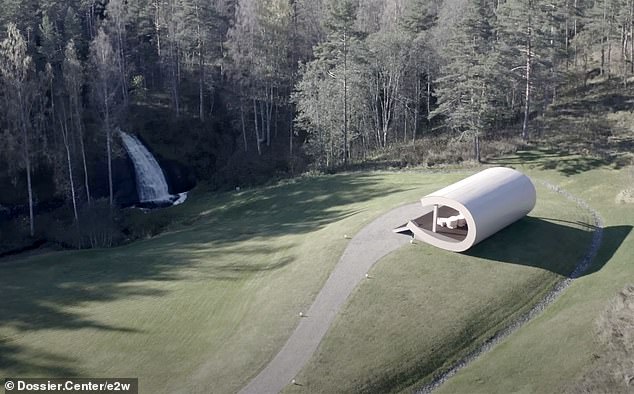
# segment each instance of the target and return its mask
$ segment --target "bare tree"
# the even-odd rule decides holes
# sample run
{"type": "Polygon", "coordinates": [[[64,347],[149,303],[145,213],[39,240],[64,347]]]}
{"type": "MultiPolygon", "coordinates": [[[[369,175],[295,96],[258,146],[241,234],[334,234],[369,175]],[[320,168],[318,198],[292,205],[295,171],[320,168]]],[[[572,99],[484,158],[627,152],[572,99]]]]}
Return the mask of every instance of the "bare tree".
{"type": "Polygon", "coordinates": [[[404,77],[408,53],[406,46],[406,36],[400,31],[384,31],[369,37],[369,47],[372,54],[373,70],[376,80],[376,89],[374,105],[379,144],[383,147],[387,147],[388,139],[396,104],[399,99],[402,81],[404,77]]]}
{"type": "Polygon", "coordinates": [[[178,117],[181,112],[180,87],[181,81],[181,50],[180,43],[177,37],[180,27],[181,22],[179,19],[178,5],[176,0],[167,0],[164,9],[164,13],[166,29],[165,41],[167,46],[166,50],[162,52],[162,62],[167,70],[168,81],[174,112],[178,117]]]}
{"type": "Polygon", "coordinates": [[[126,24],[127,16],[126,3],[122,0],[109,0],[106,10],[108,23],[107,23],[109,34],[113,39],[115,56],[118,73],[119,85],[121,92],[121,96],[124,102],[128,102],[128,73],[126,61],[126,24]]]}
{"type": "Polygon", "coordinates": [[[113,182],[112,169],[112,138],[113,134],[112,119],[115,108],[118,88],[118,71],[115,54],[107,34],[100,28],[94,40],[92,41],[90,50],[93,69],[93,74],[92,87],[95,106],[101,117],[103,131],[106,137],[106,142],[108,169],[109,201],[111,208],[114,204],[113,182]]]}
{"type": "Polygon", "coordinates": [[[91,198],[85,146],[82,116],[81,89],[83,81],[83,67],[77,57],[74,41],[71,39],[68,43],[65,50],[65,57],[63,65],[63,76],[68,102],[69,116],[71,120],[71,124],[75,131],[79,142],[81,158],[84,176],[84,186],[86,194],[86,201],[90,204],[91,198]]]}
{"type": "Polygon", "coordinates": [[[75,223],[78,224],[79,222],[77,204],[74,181],[73,166],[73,162],[71,152],[72,137],[69,130],[66,113],[65,105],[63,103],[59,119],[59,130],[61,135],[65,153],[68,175],[68,187],[70,192],[73,209],[75,223]]]}
{"type": "Polygon", "coordinates": [[[34,237],[34,207],[32,181],[32,149],[33,137],[31,133],[35,130],[31,124],[31,113],[36,95],[36,85],[34,74],[33,60],[27,53],[27,43],[15,24],[10,22],[7,31],[7,36],[0,44],[0,74],[3,87],[6,115],[9,124],[7,140],[10,150],[18,151],[21,157],[22,167],[26,172],[28,194],[29,212],[30,235],[34,237]]]}
{"type": "Polygon", "coordinates": [[[277,127],[274,115],[283,101],[282,95],[286,94],[286,101],[291,90],[294,74],[288,58],[291,45],[288,40],[292,37],[290,30],[294,10],[287,2],[280,0],[269,0],[258,2],[250,0],[239,1],[236,13],[236,22],[228,33],[227,45],[232,62],[228,73],[240,86],[240,92],[244,99],[252,101],[256,142],[259,154],[261,154],[263,142],[269,147],[271,143],[271,131],[277,127]]]}

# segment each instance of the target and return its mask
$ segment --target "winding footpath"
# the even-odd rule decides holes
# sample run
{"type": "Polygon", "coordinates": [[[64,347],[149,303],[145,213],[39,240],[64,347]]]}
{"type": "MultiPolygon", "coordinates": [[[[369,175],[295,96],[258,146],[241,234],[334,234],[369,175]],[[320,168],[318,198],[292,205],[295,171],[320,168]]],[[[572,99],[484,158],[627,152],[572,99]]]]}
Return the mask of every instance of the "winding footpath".
{"type": "Polygon", "coordinates": [[[289,384],[308,361],[315,351],[341,308],[357,285],[364,279],[367,272],[381,258],[409,242],[409,238],[392,232],[393,229],[419,214],[422,208],[419,203],[413,203],[395,209],[374,220],[351,239],[349,244],[315,300],[283,347],[273,359],[251,382],[240,391],[241,394],[276,394],[289,384]]]}
{"type": "MultiPolygon", "coordinates": [[[[409,238],[392,232],[392,229],[406,222],[413,217],[417,217],[421,210],[420,203],[413,203],[395,209],[374,220],[353,237],[325,284],[318,294],[315,300],[285,344],[269,364],[246,386],[239,392],[243,394],[277,394],[294,379],[316,350],[339,311],[358,284],[366,278],[366,273],[381,258],[409,242],[409,238]]],[[[602,240],[603,218],[584,201],[562,189],[547,182],[539,182],[548,189],[561,195],[592,215],[595,227],[591,243],[588,249],[569,277],[561,281],[529,311],[513,321],[472,352],[457,362],[427,385],[419,389],[419,393],[431,392],[460,370],[531,320],[558,298],[574,279],[582,275],[589,267],[597,253],[602,240]]]]}

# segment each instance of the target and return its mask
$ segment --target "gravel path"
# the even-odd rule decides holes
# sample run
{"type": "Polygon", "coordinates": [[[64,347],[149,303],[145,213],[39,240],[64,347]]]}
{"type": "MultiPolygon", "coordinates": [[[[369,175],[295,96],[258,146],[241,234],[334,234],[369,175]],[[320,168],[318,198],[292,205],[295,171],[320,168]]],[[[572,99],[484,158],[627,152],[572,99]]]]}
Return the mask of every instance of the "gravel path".
{"type": "Polygon", "coordinates": [[[304,314],[296,328],[280,351],[269,363],[240,393],[245,394],[255,393],[260,394],[277,393],[290,383],[314,353],[341,308],[351,293],[364,278],[369,269],[381,258],[409,242],[409,238],[392,232],[392,229],[419,215],[422,209],[419,203],[413,203],[395,209],[374,220],[353,237],[328,279],[311,306],[304,314]]]}
{"type": "Polygon", "coordinates": [[[436,377],[433,381],[416,391],[416,393],[429,393],[440,386],[460,370],[502,341],[540,313],[549,305],[553,303],[574,280],[579,277],[588,269],[595,257],[598,251],[602,241],[604,221],[598,212],[592,208],[583,200],[577,197],[553,184],[543,181],[537,181],[548,189],[561,195],[581,208],[587,211],[592,215],[595,228],[591,242],[585,254],[577,264],[569,277],[562,280],[549,292],[530,310],[513,321],[507,326],[498,332],[492,337],[485,341],[482,345],[466,356],[455,363],[445,372],[436,377]]]}

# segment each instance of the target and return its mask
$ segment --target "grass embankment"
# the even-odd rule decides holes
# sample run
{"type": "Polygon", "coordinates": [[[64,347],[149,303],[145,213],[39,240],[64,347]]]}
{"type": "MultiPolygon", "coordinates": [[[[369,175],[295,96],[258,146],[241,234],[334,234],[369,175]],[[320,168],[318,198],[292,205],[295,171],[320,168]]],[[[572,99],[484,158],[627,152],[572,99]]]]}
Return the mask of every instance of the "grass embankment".
{"type": "Polygon", "coordinates": [[[369,173],[328,176],[301,179],[281,185],[218,195],[194,192],[187,204],[147,214],[178,217],[181,223],[165,235],[106,250],[70,251],[6,260],[0,264],[0,376],[120,376],[139,377],[141,392],[235,392],[262,368],[286,340],[297,323],[297,311],[305,309],[311,303],[347,244],[344,234],[353,234],[379,214],[406,202],[414,202],[423,192],[462,178],[461,174],[369,173]]]}
{"type": "Polygon", "coordinates": [[[591,369],[587,370],[584,375],[568,386],[566,393],[589,393],[593,392],[626,393],[631,393],[634,385],[634,359],[631,355],[634,351],[634,295],[634,284],[629,284],[611,301],[605,310],[597,320],[597,334],[603,351],[593,357],[602,359],[599,363],[593,363],[591,369]]]}
{"type": "MultiPolygon", "coordinates": [[[[606,350],[597,335],[597,322],[609,307],[609,301],[634,278],[632,259],[634,255],[634,206],[628,197],[634,189],[634,167],[628,167],[634,160],[634,115],[631,111],[634,95],[633,91],[617,90],[606,82],[581,88],[568,94],[542,119],[543,149],[491,161],[493,165],[520,165],[532,173],[562,186],[585,200],[606,220],[602,246],[589,274],[575,281],[558,301],[537,318],[490,352],[460,372],[439,389],[439,393],[481,393],[536,392],[547,393],[579,390],[578,381],[591,372],[611,370],[605,364],[611,357],[604,357],[606,350]]],[[[621,390],[629,390],[622,385],[621,390]]]]}
{"type": "MultiPolygon", "coordinates": [[[[634,116],[631,112],[632,92],[618,93],[607,82],[571,90],[538,122],[535,134],[540,142],[536,148],[488,161],[493,165],[515,166],[531,175],[561,186],[584,199],[605,218],[602,248],[585,276],[575,281],[559,300],[541,315],[447,382],[439,391],[449,393],[561,392],[599,363],[605,350],[596,337],[596,322],[609,300],[634,277],[634,266],[628,264],[634,254],[633,224],[634,208],[627,198],[634,189],[634,169],[626,166],[632,163],[634,143],[634,116]]],[[[494,270],[486,270],[494,263],[458,254],[446,261],[436,256],[426,256],[419,247],[399,251],[378,264],[375,269],[376,281],[368,281],[359,288],[321,346],[320,351],[299,377],[306,385],[289,387],[288,391],[307,389],[314,391],[386,391],[403,389],[405,393],[428,382],[434,369],[447,366],[502,325],[501,320],[524,309],[564,272],[556,267],[566,267],[586,249],[589,235],[566,230],[579,235],[575,240],[560,236],[561,226],[540,231],[524,266],[497,263],[494,270]],[[416,259],[426,260],[418,265],[416,259]]],[[[516,234],[517,239],[505,246],[522,251],[526,244],[517,244],[522,234],[516,234]]],[[[571,213],[568,204],[562,211],[555,207],[554,218],[571,213]]],[[[589,213],[571,212],[585,222],[590,222],[589,213]]],[[[512,236],[512,228],[498,236],[512,236]]],[[[567,228],[571,223],[554,221],[567,228]]],[[[510,253],[505,261],[513,261],[510,253]]]]}
{"type": "Polygon", "coordinates": [[[632,183],[627,172],[602,167],[571,177],[566,177],[555,171],[540,172],[541,176],[561,184],[568,190],[580,196],[601,213],[605,221],[605,227],[602,246],[591,270],[591,274],[576,280],[556,303],[547,308],[545,312],[491,351],[460,372],[439,389],[439,393],[455,393],[562,392],[581,375],[593,368],[593,364],[603,362],[595,356],[602,354],[602,347],[596,336],[596,321],[613,297],[634,277],[634,269],[631,259],[634,254],[634,234],[631,230],[634,223],[634,206],[615,202],[615,196],[632,183]]]}
{"type": "Polygon", "coordinates": [[[529,216],[463,254],[450,253],[421,243],[403,248],[380,261],[371,272],[371,278],[359,286],[323,341],[314,357],[297,378],[302,385],[289,386],[286,392],[385,392],[403,389],[413,384],[430,380],[434,373],[465,354],[505,325],[511,318],[528,309],[558,281],[570,272],[586,251],[591,237],[591,215],[558,194],[538,185],[538,203],[529,216]]]}
{"type": "MultiPolygon", "coordinates": [[[[178,217],[180,222],[170,233],[122,247],[105,250],[67,252],[13,259],[0,264],[0,375],[12,376],[138,376],[143,392],[235,392],[256,374],[280,348],[298,321],[297,312],[310,305],[347,243],[342,234],[352,235],[379,214],[461,178],[466,174],[403,173],[346,174],[302,179],[277,186],[211,196],[202,192],[194,193],[187,204],[148,214],[178,217]]],[[[316,391],[384,391],[419,386],[438,368],[446,366],[535,302],[555,281],[570,270],[588,245],[590,216],[559,195],[539,187],[539,204],[531,216],[465,254],[452,254],[420,244],[405,247],[381,261],[351,299],[315,357],[297,379],[304,385],[289,388],[316,391]]],[[[546,312],[440,388],[452,392],[555,392],[591,365],[596,344],[593,323],[607,302],[634,274],[626,259],[634,254],[631,231],[632,209],[616,202],[615,196],[629,184],[629,173],[601,163],[568,175],[561,168],[543,169],[544,152],[529,153],[537,158],[523,168],[536,178],[545,178],[583,197],[606,218],[604,245],[589,275],[580,279],[546,312]]],[[[518,156],[495,164],[514,165],[527,162],[527,158],[518,156]]]]}

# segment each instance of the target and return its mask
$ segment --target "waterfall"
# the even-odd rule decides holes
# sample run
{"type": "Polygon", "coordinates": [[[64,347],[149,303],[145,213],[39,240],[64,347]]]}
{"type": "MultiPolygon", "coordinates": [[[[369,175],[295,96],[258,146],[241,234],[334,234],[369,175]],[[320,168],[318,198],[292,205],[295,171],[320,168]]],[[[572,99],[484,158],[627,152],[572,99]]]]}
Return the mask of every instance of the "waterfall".
{"type": "Polygon", "coordinates": [[[118,130],[120,134],[125,148],[133,162],[136,176],[137,190],[138,196],[141,203],[159,203],[170,202],[174,199],[169,193],[167,183],[163,171],[154,157],[137,137],[118,130]]]}

